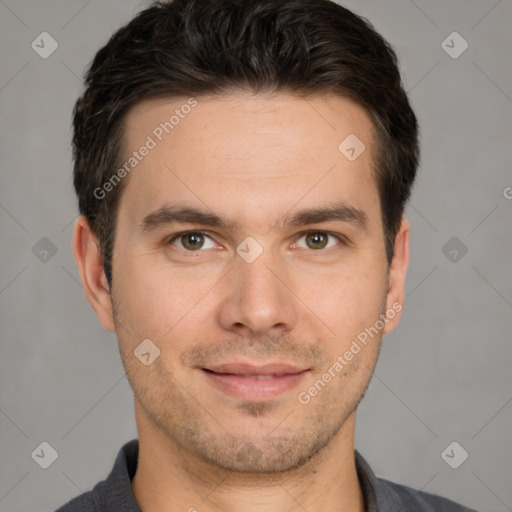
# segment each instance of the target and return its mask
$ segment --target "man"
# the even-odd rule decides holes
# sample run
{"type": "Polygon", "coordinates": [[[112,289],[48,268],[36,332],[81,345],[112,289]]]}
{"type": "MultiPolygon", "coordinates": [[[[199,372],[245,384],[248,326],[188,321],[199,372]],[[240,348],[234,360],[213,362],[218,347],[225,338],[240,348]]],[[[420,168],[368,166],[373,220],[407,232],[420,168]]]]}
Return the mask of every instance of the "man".
{"type": "Polygon", "coordinates": [[[367,22],[329,0],[179,0],[156,3],[136,16],[98,52],[86,76],[86,90],[74,110],[75,183],[81,215],[75,226],[73,247],[85,292],[103,327],[117,333],[123,363],[134,393],[138,439],[122,447],[109,478],[59,511],[189,512],[240,511],[459,511],[470,510],[445,499],[378,479],[354,448],[355,411],[369,384],[378,356],[382,335],[393,330],[401,317],[409,252],[409,223],[402,217],[419,161],[417,122],[400,81],[395,53],[367,22]]]}

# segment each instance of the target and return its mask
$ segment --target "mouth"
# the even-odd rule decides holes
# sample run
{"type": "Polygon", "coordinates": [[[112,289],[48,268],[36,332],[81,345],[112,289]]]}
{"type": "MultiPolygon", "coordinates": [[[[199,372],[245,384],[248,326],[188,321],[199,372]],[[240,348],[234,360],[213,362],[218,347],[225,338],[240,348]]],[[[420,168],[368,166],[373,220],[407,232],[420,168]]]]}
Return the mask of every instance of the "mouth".
{"type": "Polygon", "coordinates": [[[203,374],[211,385],[223,392],[240,399],[249,400],[264,400],[276,397],[296,387],[303,379],[310,369],[287,364],[275,363],[260,365],[254,365],[234,363],[211,366],[201,369],[203,374]]]}

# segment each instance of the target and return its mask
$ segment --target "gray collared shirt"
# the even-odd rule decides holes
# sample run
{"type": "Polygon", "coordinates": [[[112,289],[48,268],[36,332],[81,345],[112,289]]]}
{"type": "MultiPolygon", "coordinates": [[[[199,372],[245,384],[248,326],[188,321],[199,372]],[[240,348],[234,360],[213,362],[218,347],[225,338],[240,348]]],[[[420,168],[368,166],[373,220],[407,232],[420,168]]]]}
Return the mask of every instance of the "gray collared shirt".
{"type": "MultiPolygon", "coordinates": [[[[444,498],[390,482],[381,478],[377,478],[364,458],[356,451],[356,465],[358,476],[366,504],[366,512],[477,512],[472,509],[467,508],[444,498]]],[[[138,440],[132,440],[123,446],[119,452],[112,470],[107,479],[97,484],[93,489],[72,500],[67,504],[59,508],[56,512],[141,512],[131,488],[131,480],[134,476],[136,471],[138,458],[138,440]]]]}

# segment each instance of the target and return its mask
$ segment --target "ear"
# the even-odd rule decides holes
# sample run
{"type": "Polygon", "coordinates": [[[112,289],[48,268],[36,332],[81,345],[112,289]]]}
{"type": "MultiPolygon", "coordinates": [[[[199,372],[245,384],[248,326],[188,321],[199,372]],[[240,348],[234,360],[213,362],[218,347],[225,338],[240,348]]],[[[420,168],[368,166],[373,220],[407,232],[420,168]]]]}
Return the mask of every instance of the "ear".
{"type": "Polygon", "coordinates": [[[74,228],[72,246],[73,252],[81,278],[82,284],[87,298],[99,319],[103,327],[108,330],[114,332],[115,328],[113,316],[111,299],[107,280],[104,271],[97,238],[92,231],[87,220],[84,216],[80,216],[76,222],[74,228]]]}
{"type": "Polygon", "coordinates": [[[398,324],[402,313],[405,297],[405,279],[409,261],[409,247],[410,225],[406,218],[402,218],[400,228],[395,238],[394,249],[394,255],[389,269],[388,284],[388,288],[386,302],[386,310],[388,313],[388,320],[383,331],[385,334],[393,331],[398,324]]]}

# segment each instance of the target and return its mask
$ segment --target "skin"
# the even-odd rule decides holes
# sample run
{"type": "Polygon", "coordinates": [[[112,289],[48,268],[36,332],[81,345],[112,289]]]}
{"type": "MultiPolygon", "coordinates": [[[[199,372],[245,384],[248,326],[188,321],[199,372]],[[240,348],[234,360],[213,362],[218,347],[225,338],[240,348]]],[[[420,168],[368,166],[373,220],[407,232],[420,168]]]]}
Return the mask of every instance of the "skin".
{"type": "MultiPolygon", "coordinates": [[[[382,335],[393,330],[400,319],[400,311],[388,318],[383,329],[307,404],[300,403],[297,393],[308,390],[366,328],[373,327],[381,314],[404,302],[404,283],[409,257],[409,224],[404,218],[395,241],[395,254],[390,266],[386,259],[380,204],[373,168],[373,125],[366,111],[346,98],[326,94],[305,99],[282,92],[262,96],[241,92],[214,98],[198,97],[198,104],[131,172],[120,200],[113,258],[113,286],[109,293],[95,237],[83,216],[75,225],[73,249],[86,293],[103,327],[117,333],[124,366],[133,389],[140,446],[138,469],[131,486],[143,511],[246,511],[345,510],[363,512],[364,504],[355,469],[354,454],[355,410],[367,387],[377,361],[382,335]],[[297,386],[268,400],[245,400],[229,395],[212,385],[202,368],[208,365],[235,361],[256,364],[279,361],[308,368],[297,386]],[[146,232],[140,228],[143,218],[167,204],[201,209],[237,224],[229,229],[193,223],[161,223],[146,232]],[[339,219],[288,226],[284,220],[300,210],[322,208],[341,202],[366,213],[367,229],[339,219]],[[352,163],[337,148],[350,133],[365,143],[367,149],[352,163]],[[143,339],[150,339],[160,350],[160,357],[146,367],[132,353],[143,339]],[[253,263],[247,263],[235,250],[250,235],[264,251],[253,263]],[[173,235],[197,229],[209,236],[192,240],[173,235]],[[321,232],[319,240],[306,234],[321,232]]],[[[144,101],[133,108],[126,117],[125,154],[140,147],[156,127],[187,101],[187,97],[144,101]]]]}

